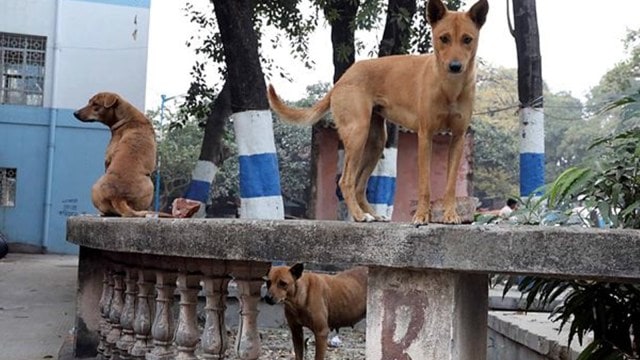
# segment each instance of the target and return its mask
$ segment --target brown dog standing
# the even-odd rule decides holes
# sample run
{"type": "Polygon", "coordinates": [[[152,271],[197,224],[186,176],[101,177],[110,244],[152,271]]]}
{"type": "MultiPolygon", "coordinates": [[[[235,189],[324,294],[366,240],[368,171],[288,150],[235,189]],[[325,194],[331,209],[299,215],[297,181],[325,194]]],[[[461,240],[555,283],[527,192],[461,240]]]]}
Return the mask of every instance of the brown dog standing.
{"type": "Polygon", "coordinates": [[[150,177],[155,168],[156,156],[156,146],[154,128],[145,115],[124,99],[115,93],[102,92],[93,96],[86,106],[74,112],[74,116],[79,120],[85,122],[100,122],[111,128],[111,139],[106,150],[105,161],[105,174],[92,186],[92,200],[95,207],[104,215],[117,215],[125,217],[142,217],[154,213],[147,210],[152,203],[154,187],[150,177]]]}
{"type": "Polygon", "coordinates": [[[331,109],[339,134],[344,146],[344,168],[339,184],[350,212],[355,221],[379,221],[384,219],[375,214],[365,195],[368,179],[381,156],[386,139],[385,118],[418,134],[418,166],[419,176],[418,207],[412,222],[417,225],[429,223],[431,207],[430,179],[432,138],[435,133],[447,129],[452,132],[444,200],[444,222],[449,223],[461,223],[456,210],[456,179],[464,147],[464,137],[471,120],[476,78],[475,60],[480,29],[485,21],[489,6],[487,0],[478,0],[468,12],[449,12],[440,0],[429,0],[427,7],[427,19],[431,25],[434,53],[420,56],[408,55],[391,56],[355,62],[340,78],[329,93],[311,108],[301,109],[288,107],[279,98],[271,84],[268,90],[268,96],[271,107],[282,119],[299,124],[314,124],[331,109]]]}
{"type": "Polygon", "coordinates": [[[316,346],[315,360],[324,360],[327,347],[327,338],[330,330],[348,326],[352,326],[365,317],[366,313],[367,291],[367,267],[356,267],[333,275],[304,272],[303,264],[296,264],[292,267],[282,266],[272,267],[267,275],[268,303],[284,303],[285,316],[291,331],[296,360],[302,360],[304,356],[303,339],[303,327],[309,328],[314,334],[316,346]]]}

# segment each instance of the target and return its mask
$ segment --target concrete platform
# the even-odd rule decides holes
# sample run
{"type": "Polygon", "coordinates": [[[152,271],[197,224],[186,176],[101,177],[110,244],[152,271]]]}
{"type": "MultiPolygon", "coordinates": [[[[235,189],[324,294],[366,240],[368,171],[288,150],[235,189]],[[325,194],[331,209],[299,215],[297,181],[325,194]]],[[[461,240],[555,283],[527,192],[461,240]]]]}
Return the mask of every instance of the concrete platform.
{"type": "Polygon", "coordinates": [[[333,221],[303,220],[272,221],[239,219],[130,219],[87,216],[70,217],[67,223],[67,241],[93,249],[135,254],[149,254],[199,259],[211,259],[265,262],[275,261],[375,266],[392,268],[481,273],[507,273],[604,280],[609,281],[636,281],[640,276],[640,231],[634,230],[580,228],[576,227],[443,225],[433,224],[418,228],[406,223],[360,223],[333,221]]]}
{"type": "Polygon", "coordinates": [[[5,360],[23,360],[56,359],[64,341],[71,336],[75,313],[76,281],[78,260],[77,256],[60,255],[22,254],[10,253],[0,261],[0,359],[5,360]]]}

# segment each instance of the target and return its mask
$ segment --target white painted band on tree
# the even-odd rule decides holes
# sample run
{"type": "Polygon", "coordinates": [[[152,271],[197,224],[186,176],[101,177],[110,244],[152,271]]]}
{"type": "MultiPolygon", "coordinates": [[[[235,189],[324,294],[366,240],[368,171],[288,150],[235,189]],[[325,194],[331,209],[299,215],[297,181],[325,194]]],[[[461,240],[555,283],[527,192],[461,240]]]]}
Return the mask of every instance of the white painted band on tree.
{"type": "Polygon", "coordinates": [[[377,215],[382,216],[390,220],[392,216],[394,207],[393,205],[381,204],[371,204],[373,208],[377,215]]]}
{"type": "Polygon", "coordinates": [[[544,139],[544,115],[543,108],[529,108],[520,108],[520,127],[522,139],[521,142],[520,153],[533,153],[542,154],[545,152],[544,139]]]}
{"type": "Polygon", "coordinates": [[[235,113],[231,116],[234,126],[239,155],[251,155],[267,153],[276,153],[273,130],[272,118],[271,111],[267,110],[253,110],[235,113]]]}
{"type": "Polygon", "coordinates": [[[396,177],[397,171],[397,148],[385,148],[383,152],[383,157],[379,161],[372,173],[372,176],[377,176],[396,177]]]}
{"type": "Polygon", "coordinates": [[[239,212],[241,218],[268,219],[284,219],[284,210],[283,201],[281,196],[270,196],[268,197],[242,198],[239,212]]]}
{"type": "Polygon", "coordinates": [[[217,166],[213,162],[209,161],[202,160],[198,160],[192,173],[192,179],[205,182],[212,183],[215,176],[218,170],[217,166]]]}

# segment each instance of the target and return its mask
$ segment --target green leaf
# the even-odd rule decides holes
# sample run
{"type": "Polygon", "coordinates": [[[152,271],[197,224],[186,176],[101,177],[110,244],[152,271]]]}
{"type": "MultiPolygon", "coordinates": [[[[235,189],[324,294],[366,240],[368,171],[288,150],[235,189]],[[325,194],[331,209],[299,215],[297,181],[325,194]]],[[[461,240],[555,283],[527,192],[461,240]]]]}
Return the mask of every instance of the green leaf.
{"type": "Polygon", "coordinates": [[[548,191],[549,206],[556,206],[560,202],[577,193],[583,190],[582,186],[591,179],[594,174],[591,169],[587,168],[571,167],[563,172],[551,185],[548,191]]]}

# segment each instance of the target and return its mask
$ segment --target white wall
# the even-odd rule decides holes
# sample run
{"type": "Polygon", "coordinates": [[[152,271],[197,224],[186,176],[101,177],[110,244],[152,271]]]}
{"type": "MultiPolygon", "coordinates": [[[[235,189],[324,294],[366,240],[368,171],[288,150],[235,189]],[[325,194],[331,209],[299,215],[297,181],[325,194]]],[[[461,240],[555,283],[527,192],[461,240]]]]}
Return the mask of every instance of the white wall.
{"type": "Polygon", "coordinates": [[[99,91],[110,91],[119,93],[140,109],[144,109],[148,42],[149,18],[148,1],[134,0],[0,0],[0,31],[41,36],[47,36],[47,46],[44,107],[74,109],[84,105],[90,96],[99,91]],[[56,12],[59,16],[56,24],[56,12]]]}
{"type": "Polygon", "coordinates": [[[76,108],[84,104],[95,92],[106,91],[117,92],[139,108],[144,110],[148,42],[149,8],[114,5],[97,2],[63,0],[64,5],[60,11],[59,56],[58,71],[56,80],[57,96],[54,106],[60,108],[76,108]]]}

